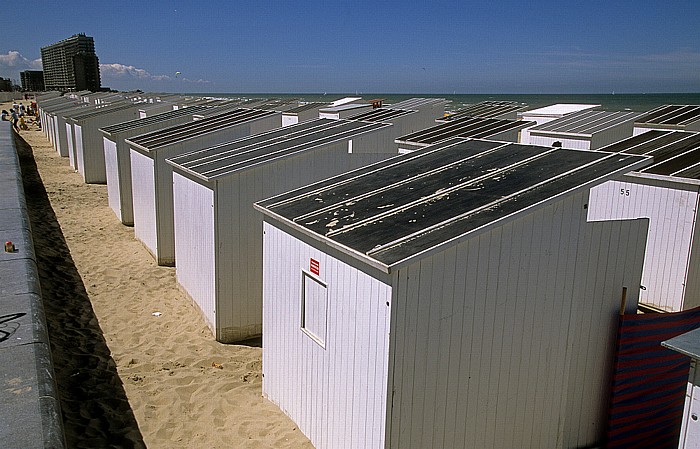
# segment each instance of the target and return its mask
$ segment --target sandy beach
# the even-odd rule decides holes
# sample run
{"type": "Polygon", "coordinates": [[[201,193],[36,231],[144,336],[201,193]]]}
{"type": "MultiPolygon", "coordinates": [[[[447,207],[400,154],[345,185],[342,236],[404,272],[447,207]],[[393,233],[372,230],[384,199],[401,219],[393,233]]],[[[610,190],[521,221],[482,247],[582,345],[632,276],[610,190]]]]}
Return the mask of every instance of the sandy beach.
{"type": "Polygon", "coordinates": [[[276,406],[261,397],[261,350],[259,339],[247,345],[225,345],[217,343],[189,299],[178,289],[174,268],[158,267],[142,244],[134,239],[133,228],[123,226],[108,206],[106,185],[85,185],[80,175],[70,168],[68,158],[61,158],[37,127],[30,124],[30,130],[21,132],[17,143],[20,156],[59,391],[69,448],[116,447],[183,448],[311,448],[309,441],[276,406]]]}

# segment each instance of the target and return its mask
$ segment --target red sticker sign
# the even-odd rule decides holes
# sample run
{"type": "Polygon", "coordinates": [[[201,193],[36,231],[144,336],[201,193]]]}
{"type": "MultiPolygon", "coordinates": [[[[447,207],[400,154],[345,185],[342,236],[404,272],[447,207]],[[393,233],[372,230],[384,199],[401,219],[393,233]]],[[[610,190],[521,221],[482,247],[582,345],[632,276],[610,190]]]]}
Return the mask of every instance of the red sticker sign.
{"type": "Polygon", "coordinates": [[[320,262],[312,258],[310,258],[310,272],[316,275],[320,275],[320,262]]]}

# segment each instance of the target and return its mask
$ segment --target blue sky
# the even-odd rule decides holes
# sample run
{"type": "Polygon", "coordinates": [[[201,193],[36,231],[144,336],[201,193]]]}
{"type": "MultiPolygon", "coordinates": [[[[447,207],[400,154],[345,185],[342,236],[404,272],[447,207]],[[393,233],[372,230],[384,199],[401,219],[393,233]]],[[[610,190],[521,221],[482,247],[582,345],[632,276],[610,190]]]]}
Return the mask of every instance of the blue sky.
{"type": "Polygon", "coordinates": [[[101,66],[102,84],[116,89],[178,92],[303,93],[453,93],[519,93],[700,92],[700,1],[530,1],[332,1],[157,1],[83,2],[63,0],[56,2],[41,1],[3,8],[3,31],[0,35],[0,77],[19,79],[19,71],[39,67],[40,48],[80,32],[93,36],[101,66]]]}

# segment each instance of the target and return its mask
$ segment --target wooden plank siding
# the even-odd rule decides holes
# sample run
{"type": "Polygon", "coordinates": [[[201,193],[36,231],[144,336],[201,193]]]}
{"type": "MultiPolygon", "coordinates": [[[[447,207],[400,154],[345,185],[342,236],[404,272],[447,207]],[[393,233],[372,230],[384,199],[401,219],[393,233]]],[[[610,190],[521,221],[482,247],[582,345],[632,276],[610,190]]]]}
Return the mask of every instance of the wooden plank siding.
{"type": "Polygon", "coordinates": [[[591,189],[591,198],[588,217],[590,221],[648,217],[650,221],[647,249],[641,283],[647,288],[640,294],[640,302],[668,311],[679,311],[688,308],[685,304],[685,295],[695,295],[694,291],[687,289],[687,284],[693,280],[689,275],[692,266],[690,263],[698,264],[698,259],[691,256],[691,248],[694,243],[694,234],[697,233],[698,186],[690,183],[676,182],[666,182],[638,177],[627,177],[623,180],[607,182],[591,189]]]}
{"type": "Polygon", "coordinates": [[[592,149],[590,138],[565,138],[558,136],[552,137],[535,135],[532,129],[529,134],[529,144],[534,145],[546,146],[551,147],[556,142],[561,142],[561,147],[563,148],[587,150],[592,149]]]}
{"type": "Polygon", "coordinates": [[[82,131],[82,127],[77,124],[73,124],[74,153],[75,170],[82,174],[85,170],[84,161],[84,153],[82,131]]]}
{"type": "Polygon", "coordinates": [[[154,174],[154,160],[136,151],[131,150],[130,156],[130,161],[132,176],[132,190],[134,197],[134,233],[136,238],[142,242],[152,255],[157,254],[158,242],[155,223],[156,211],[156,192],[154,188],[155,183],[154,174]]]}
{"type": "Polygon", "coordinates": [[[309,245],[265,222],[264,227],[264,315],[266,330],[263,336],[263,395],[281,407],[318,448],[375,448],[384,447],[388,350],[388,329],[390,317],[391,286],[309,245]],[[327,338],[323,347],[300,329],[302,273],[309,270],[310,257],[320,262],[319,277],[327,284],[328,300],[327,338]]]}
{"type": "Polygon", "coordinates": [[[216,324],[215,284],[215,261],[214,192],[176,173],[173,178],[173,186],[179,193],[174,199],[175,252],[178,263],[176,270],[178,281],[199,308],[207,324],[213,329],[216,324]]]}
{"type": "MultiPolygon", "coordinates": [[[[121,191],[122,187],[118,161],[117,144],[113,141],[103,136],[103,146],[105,165],[108,199],[108,204],[120,221],[124,223],[125,218],[123,214],[126,210],[123,206],[122,201],[122,196],[121,191]]],[[[133,223],[133,212],[129,206],[130,218],[131,225],[133,223]]],[[[132,187],[129,182],[129,189],[132,187]]]]}
{"type": "Polygon", "coordinates": [[[391,325],[389,422],[387,448],[530,447],[576,447],[601,442],[606,406],[604,387],[608,375],[616,314],[623,285],[631,288],[627,296],[632,304],[637,300],[647,221],[586,223],[587,193],[579,193],[398,270],[393,276],[395,294],[391,325]]]}
{"type": "MultiPolygon", "coordinates": [[[[148,217],[153,221],[136,221],[136,211],[134,211],[134,227],[146,226],[155,228],[158,242],[157,248],[144,241],[159,265],[175,266],[175,243],[173,217],[173,168],[165,160],[172,157],[227,142],[278,127],[282,115],[274,115],[253,121],[223,128],[182,140],[148,151],[138,150],[131,146],[132,170],[133,177],[133,156],[137,153],[151,160],[152,172],[148,178],[154,180],[150,190],[155,190],[156,210],[155,214],[148,217]]],[[[134,209],[141,200],[136,191],[136,184],[142,185],[142,181],[132,179],[134,200],[134,209]]]]}
{"type": "Polygon", "coordinates": [[[214,225],[217,229],[216,258],[216,296],[218,324],[214,332],[218,341],[232,342],[262,334],[263,261],[262,256],[262,214],[252,208],[254,202],[384,159],[394,155],[387,153],[347,153],[347,141],[343,141],[308,151],[291,158],[274,161],[242,171],[216,181],[216,220],[214,225]]]}
{"type": "Polygon", "coordinates": [[[76,162],[75,143],[75,139],[73,129],[73,125],[68,121],[65,126],[66,126],[66,130],[68,150],[69,163],[72,169],[76,169],[76,162]]]}

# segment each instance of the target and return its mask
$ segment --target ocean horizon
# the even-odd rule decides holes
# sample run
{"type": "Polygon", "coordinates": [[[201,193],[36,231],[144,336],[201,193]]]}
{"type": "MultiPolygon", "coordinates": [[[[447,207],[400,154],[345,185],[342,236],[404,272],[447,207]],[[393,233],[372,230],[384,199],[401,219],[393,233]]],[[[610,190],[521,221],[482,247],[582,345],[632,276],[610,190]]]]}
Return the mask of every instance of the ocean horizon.
{"type": "Polygon", "coordinates": [[[380,98],[389,104],[416,97],[443,98],[449,101],[448,109],[455,109],[483,101],[514,101],[526,104],[531,109],[558,103],[593,104],[599,104],[601,109],[610,110],[628,110],[640,112],[644,112],[665,104],[700,104],[700,93],[639,93],[633,94],[629,93],[589,94],[433,94],[400,94],[366,93],[359,92],[355,93],[192,93],[186,95],[191,95],[224,98],[263,98],[296,99],[307,102],[324,101],[328,102],[348,96],[357,96],[366,99],[380,98]]]}

